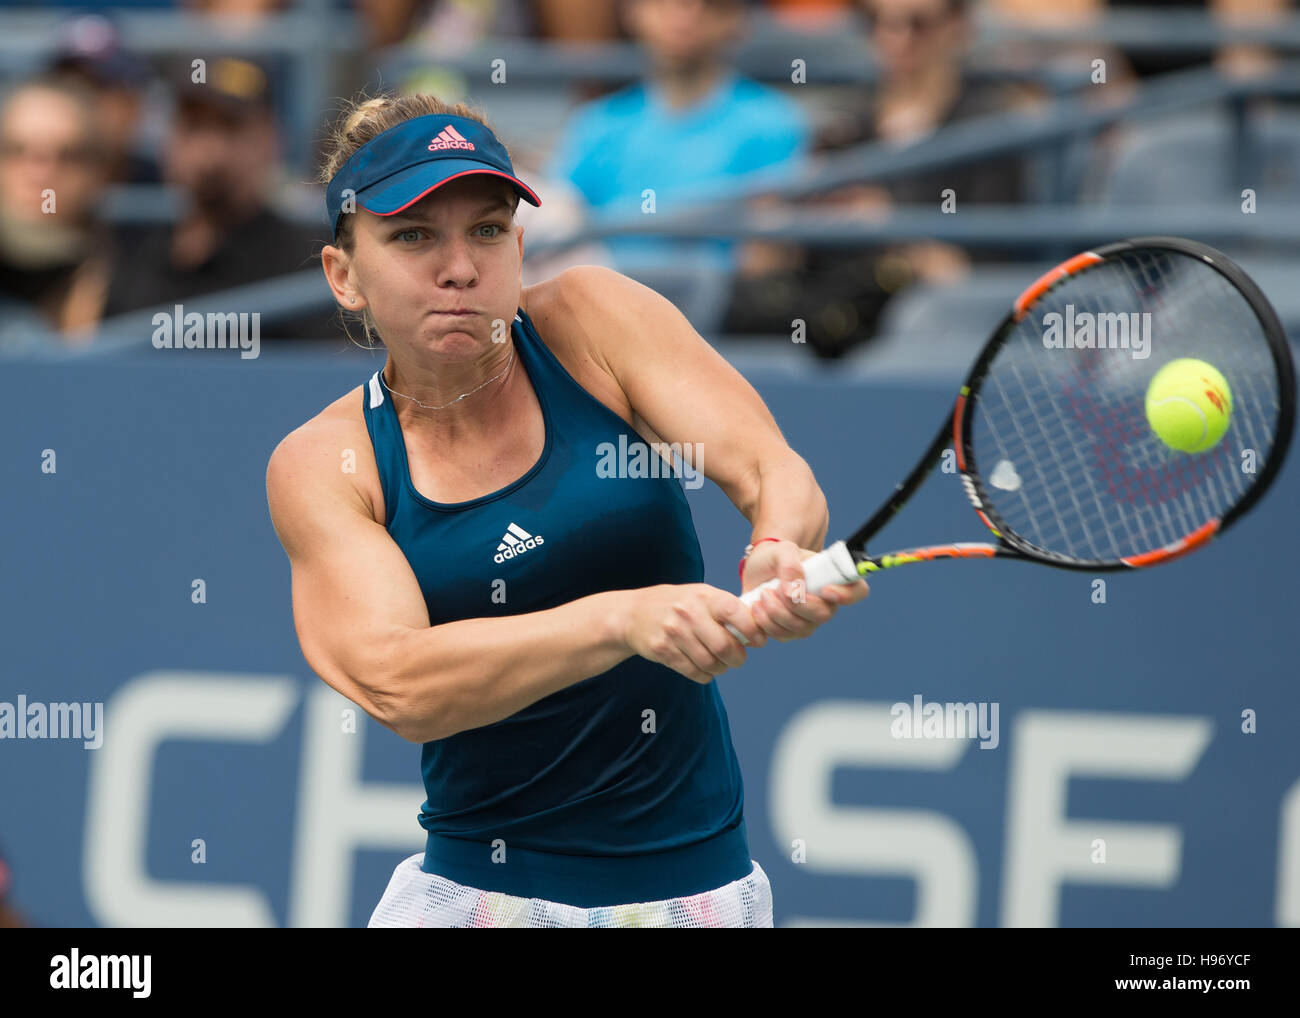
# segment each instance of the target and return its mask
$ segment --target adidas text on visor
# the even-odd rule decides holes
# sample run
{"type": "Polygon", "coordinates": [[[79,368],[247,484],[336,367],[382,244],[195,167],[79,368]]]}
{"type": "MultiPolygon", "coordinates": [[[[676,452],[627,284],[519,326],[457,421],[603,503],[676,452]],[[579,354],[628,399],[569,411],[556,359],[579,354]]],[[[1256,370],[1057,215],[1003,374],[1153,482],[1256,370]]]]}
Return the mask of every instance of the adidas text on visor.
{"type": "Polygon", "coordinates": [[[469,174],[492,174],[507,180],[525,201],[537,207],[542,203],[535,193],[517,178],[505,149],[490,130],[476,120],[452,115],[430,115],[414,118],[381,133],[357,150],[331,179],[325,196],[335,242],[346,197],[355,196],[356,205],[378,215],[390,215],[402,211],[448,181],[469,174]]]}

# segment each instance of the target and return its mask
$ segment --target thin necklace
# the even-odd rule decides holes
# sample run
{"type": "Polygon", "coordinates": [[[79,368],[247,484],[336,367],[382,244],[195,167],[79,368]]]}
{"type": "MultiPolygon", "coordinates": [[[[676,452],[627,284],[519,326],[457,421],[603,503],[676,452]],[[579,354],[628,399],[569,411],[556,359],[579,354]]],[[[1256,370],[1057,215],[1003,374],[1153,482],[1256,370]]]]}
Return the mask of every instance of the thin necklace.
{"type": "Polygon", "coordinates": [[[514,352],[512,348],[507,364],[501,372],[481,384],[474,389],[462,394],[449,402],[441,405],[431,405],[425,404],[413,397],[392,390],[380,372],[380,379],[386,389],[393,395],[407,399],[424,409],[435,410],[444,409],[475,393],[494,381],[500,378],[509,370],[514,359],[514,352]]]}

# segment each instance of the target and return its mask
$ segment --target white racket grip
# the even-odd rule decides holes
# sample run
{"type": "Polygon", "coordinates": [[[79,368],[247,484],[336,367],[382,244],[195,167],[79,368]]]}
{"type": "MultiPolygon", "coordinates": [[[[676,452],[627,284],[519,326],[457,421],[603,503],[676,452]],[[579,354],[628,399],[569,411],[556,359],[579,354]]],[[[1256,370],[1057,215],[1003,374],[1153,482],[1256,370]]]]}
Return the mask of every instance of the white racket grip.
{"type": "MultiPolygon", "coordinates": [[[[859,578],[855,562],[843,541],[839,541],[800,563],[804,572],[805,593],[818,594],[828,585],[854,582],[859,578]]],[[[763,589],[779,587],[780,578],[773,578],[741,595],[740,599],[747,607],[759,600],[763,589]]],[[[728,623],[727,629],[744,644],[748,645],[748,639],[728,623]]]]}

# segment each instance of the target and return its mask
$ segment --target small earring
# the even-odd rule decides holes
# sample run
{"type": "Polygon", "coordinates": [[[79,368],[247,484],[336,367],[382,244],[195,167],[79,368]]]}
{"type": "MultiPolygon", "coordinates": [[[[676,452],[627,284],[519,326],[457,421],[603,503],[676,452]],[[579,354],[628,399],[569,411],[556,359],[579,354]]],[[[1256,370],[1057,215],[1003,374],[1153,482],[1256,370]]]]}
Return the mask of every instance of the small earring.
{"type": "Polygon", "coordinates": [[[356,302],[356,298],[354,297],[350,299],[350,303],[355,304],[356,302]]]}

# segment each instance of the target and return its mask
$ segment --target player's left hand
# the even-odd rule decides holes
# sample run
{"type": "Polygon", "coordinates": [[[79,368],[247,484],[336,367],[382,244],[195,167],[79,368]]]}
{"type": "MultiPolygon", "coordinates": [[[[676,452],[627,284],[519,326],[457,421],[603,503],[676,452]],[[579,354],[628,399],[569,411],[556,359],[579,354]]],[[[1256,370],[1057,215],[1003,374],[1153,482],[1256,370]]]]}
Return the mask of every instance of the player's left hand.
{"type": "Polygon", "coordinates": [[[752,613],[761,630],[768,636],[783,642],[806,637],[831,618],[839,605],[855,603],[865,598],[869,592],[867,583],[860,579],[854,583],[829,585],[818,595],[810,593],[805,588],[802,569],[799,563],[818,552],[799,548],[793,541],[764,541],[754,549],[745,565],[743,577],[743,593],[758,586],[775,576],[781,580],[780,593],[775,590],[764,590],[760,600],[751,606],[752,613]]]}

